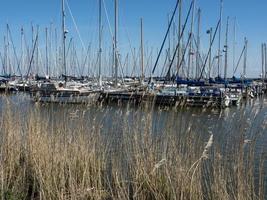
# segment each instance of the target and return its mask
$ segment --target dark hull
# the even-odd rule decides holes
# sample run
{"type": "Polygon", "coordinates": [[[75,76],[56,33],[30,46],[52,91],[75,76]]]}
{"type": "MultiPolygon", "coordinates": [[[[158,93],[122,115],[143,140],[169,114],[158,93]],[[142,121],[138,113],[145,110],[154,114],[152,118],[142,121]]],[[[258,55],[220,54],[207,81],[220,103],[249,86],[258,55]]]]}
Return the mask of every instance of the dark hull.
{"type": "Polygon", "coordinates": [[[108,102],[125,103],[132,103],[136,104],[145,103],[150,103],[161,106],[183,106],[204,107],[224,107],[228,105],[226,104],[225,103],[225,97],[223,96],[204,96],[182,95],[178,96],[170,95],[160,95],[145,93],[136,93],[118,92],[114,92],[112,93],[104,93],[102,94],[100,99],[105,102],[110,103],[108,102]]]}

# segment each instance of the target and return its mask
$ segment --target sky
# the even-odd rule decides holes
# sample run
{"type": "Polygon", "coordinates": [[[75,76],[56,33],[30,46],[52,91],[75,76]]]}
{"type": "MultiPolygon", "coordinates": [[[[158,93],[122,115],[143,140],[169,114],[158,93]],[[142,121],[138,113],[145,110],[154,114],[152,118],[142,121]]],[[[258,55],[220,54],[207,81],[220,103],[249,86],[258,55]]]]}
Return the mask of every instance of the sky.
{"type": "MultiPolygon", "coordinates": [[[[156,52],[160,47],[168,25],[168,18],[175,6],[176,0],[118,0],[119,4],[119,38],[118,45],[122,58],[126,58],[126,54],[130,52],[133,54],[133,49],[138,49],[140,45],[140,19],[142,16],[144,23],[144,37],[146,53],[146,57],[149,61],[149,52],[152,48],[156,52]]],[[[226,18],[229,16],[230,21],[229,32],[229,64],[232,69],[232,64],[233,22],[235,18],[237,23],[236,40],[236,60],[239,56],[244,44],[244,37],[248,38],[248,68],[247,72],[248,76],[258,77],[261,72],[261,43],[266,42],[267,30],[267,15],[266,11],[267,7],[267,1],[263,0],[223,0],[222,44],[224,41],[226,18]]],[[[19,47],[20,43],[20,30],[23,25],[26,35],[29,41],[31,36],[31,26],[35,27],[39,26],[40,34],[44,41],[39,43],[43,48],[45,44],[44,39],[44,31],[46,27],[54,27],[60,30],[61,14],[61,0],[0,0],[1,4],[0,9],[0,51],[3,51],[3,39],[6,34],[6,23],[11,27],[12,37],[16,46],[19,47]]],[[[66,13],[66,22],[69,33],[67,38],[74,38],[77,46],[86,48],[88,44],[92,44],[93,52],[97,53],[98,37],[98,0],[67,0],[66,13]]],[[[207,51],[208,43],[208,36],[205,31],[211,27],[215,29],[219,16],[220,0],[196,0],[196,9],[200,8],[202,12],[201,19],[201,46],[204,55],[207,51]]],[[[103,38],[106,49],[110,48],[114,21],[114,9],[113,0],[104,0],[106,12],[103,11],[103,38]]],[[[183,15],[184,19],[189,6],[189,0],[184,0],[183,15]]],[[[149,65],[153,65],[155,58],[155,54],[151,60],[149,65]]],[[[214,52],[218,42],[215,42],[214,52]]],[[[241,74],[241,68],[237,71],[241,74]]],[[[230,70],[228,75],[230,76],[232,71],[230,70]]],[[[159,65],[159,71],[161,70],[159,65]]]]}

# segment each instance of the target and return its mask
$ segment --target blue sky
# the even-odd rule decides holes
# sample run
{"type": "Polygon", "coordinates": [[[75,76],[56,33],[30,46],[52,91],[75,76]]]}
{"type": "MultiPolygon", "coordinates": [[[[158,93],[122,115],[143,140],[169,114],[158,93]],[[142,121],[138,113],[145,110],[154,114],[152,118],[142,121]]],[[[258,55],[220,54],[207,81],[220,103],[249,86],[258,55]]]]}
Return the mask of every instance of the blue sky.
{"type": "MultiPolygon", "coordinates": [[[[167,27],[167,15],[171,13],[177,0],[119,0],[120,23],[119,32],[120,40],[118,45],[124,57],[129,50],[131,45],[134,48],[138,48],[140,35],[139,30],[140,16],[144,21],[144,34],[146,47],[148,52],[150,48],[158,49],[159,48],[167,27]]],[[[222,43],[224,40],[226,16],[230,16],[230,36],[229,41],[232,42],[233,31],[233,20],[236,16],[237,22],[237,44],[236,57],[238,57],[242,48],[245,35],[249,39],[248,60],[248,74],[251,76],[258,76],[261,69],[261,62],[260,47],[261,43],[266,41],[267,31],[267,15],[266,11],[267,7],[267,1],[263,0],[224,0],[223,17],[223,36],[222,43]]],[[[40,26],[40,32],[44,32],[45,27],[48,27],[52,24],[60,29],[60,8],[61,4],[60,0],[2,0],[0,8],[0,41],[3,41],[6,23],[10,25],[15,43],[19,46],[20,29],[23,25],[27,31],[28,39],[30,36],[31,24],[40,26]]],[[[78,27],[82,39],[85,45],[89,43],[96,47],[97,45],[97,12],[98,0],[67,0],[78,27]]],[[[210,27],[215,28],[219,15],[219,0],[196,0],[196,8],[200,7],[202,11],[202,27],[201,34],[202,48],[206,51],[208,36],[205,31],[210,27]]],[[[66,19],[69,32],[69,37],[73,37],[77,41],[77,45],[81,44],[71,17],[69,11],[66,19]]],[[[104,23],[104,35],[106,47],[110,43],[111,37],[108,26],[107,19],[103,13],[104,23]]],[[[113,29],[113,0],[105,0],[109,20],[113,29]]],[[[185,0],[185,5],[183,11],[183,16],[187,12],[189,1],[185,0]]],[[[231,54],[231,43],[229,51],[231,54]]],[[[230,55],[230,64],[232,62],[230,55]]]]}

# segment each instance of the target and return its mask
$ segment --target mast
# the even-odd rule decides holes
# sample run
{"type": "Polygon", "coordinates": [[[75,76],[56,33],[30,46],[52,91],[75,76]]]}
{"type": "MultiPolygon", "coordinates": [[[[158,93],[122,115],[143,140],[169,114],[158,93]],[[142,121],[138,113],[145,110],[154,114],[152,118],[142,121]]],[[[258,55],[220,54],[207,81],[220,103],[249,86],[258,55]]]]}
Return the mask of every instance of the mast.
{"type": "MultiPolygon", "coordinates": [[[[52,59],[52,55],[51,57],[52,53],[52,41],[54,37],[52,36],[54,36],[53,33],[53,24],[52,22],[50,23],[49,32],[48,48],[48,63],[49,69],[48,67],[49,76],[52,76],[54,71],[53,69],[54,69],[53,65],[54,63],[52,59]]],[[[54,58],[56,59],[56,55],[57,53],[55,50],[55,54],[54,58]]],[[[55,43],[53,46],[54,47],[55,47],[55,43]]]]}
{"type": "Polygon", "coordinates": [[[264,43],[264,54],[265,60],[264,58],[265,62],[265,72],[264,77],[266,80],[267,76],[267,50],[266,43],[264,43]]]}
{"type": "Polygon", "coordinates": [[[235,57],[236,43],[236,16],[234,19],[234,26],[233,30],[234,34],[233,41],[233,73],[235,69],[235,57]]]}
{"type": "Polygon", "coordinates": [[[65,83],[66,85],[67,77],[66,61],[66,46],[65,48],[66,42],[66,35],[67,31],[65,29],[65,0],[62,0],[62,40],[63,44],[62,42],[63,47],[62,52],[63,56],[62,54],[63,58],[63,68],[65,76],[65,83]]]}
{"type": "Polygon", "coordinates": [[[221,39],[222,23],[222,14],[223,4],[223,0],[221,0],[220,3],[220,19],[219,30],[219,34],[218,49],[218,78],[220,75],[220,70],[221,58],[221,54],[220,56],[221,52],[221,39]]]}
{"type": "Polygon", "coordinates": [[[58,31],[56,27],[54,27],[53,34],[54,32],[53,40],[55,44],[55,60],[54,62],[53,73],[57,73],[55,74],[59,75],[60,71],[58,71],[58,67],[56,67],[60,64],[59,59],[60,51],[60,47],[58,45],[58,31]]]}
{"type": "Polygon", "coordinates": [[[102,0],[99,0],[99,75],[98,73],[99,77],[99,86],[102,86],[102,77],[101,73],[102,63],[102,0]]]}
{"type": "Polygon", "coordinates": [[[178,53],[177,66],[177,74],[179,77],[179,68],[182,52],[182,40],[180,39],[182,30],[182,0],[180,0],[179,3],[178,21],[178,41],[181,41],[181,45],[179,45],[178,53]]]}
{"type": "Polygon", "coordinates": [[[261,44],[261,48],[262,58],[262,80],[264,83],[265,73],[264,69],[265,65],[265,61],[264,50],[264,44],[261,44]]]}
{"type": "Polygon", "coordinates": [[[136,64],[137,66],[136,61],[136,48],[133,48],[133,68],[131,72],[131,76],[135,76],[136,72],[136,64]]]}
{"type": "Polygon", "coordinates": [[[24,30],[22,26],[21,28],[21,63],[22,69],[23,71],[24,61],[24,47],[23,42],[24,34],[24,30]]]}
{"type": "MultiPolygon", "coordinates": [[[[168,46],[167,55],[168,63],[171,63],[171,38],[170,33],[169,31],[168,38],[168,46]]],[[[171,70],[168,70],[167,76],[170,81],[171,74],[171,70]]],[[[170,19],[170,15],[168,15],[167,19],[168,17],[168,25],[171,26],[170,19]]]]}
{"type": "Polygon", "coordinates": [[[49,76],[48,63],[48,29],[46,26],[45,30],[46,40],[46,75],[49,76]]]}
{"type": "MultiPolygon", "coordinates": [[[[37,46],[36,49],[36,72],[39,76],[39,37],[37,37],[36,46],[37,46]]],[[[36,30],[36,34],[39,35],[39,25],[37,25],[36,30]]]]}
{"type": "Polygon", "coordinates": [[[8,23],[7,25],[7,30],[6,35],[7,33],[6,38],[6,43],[7,41],[6,45],[7,44],[6,52],[6,56],[7,64],[6,68],[9,73],[10,76],[12,73],[10,61],[9,48],[10,43],[9,42],[9,36],[8,27],[8,23]]]}
{"type": "Polygon", "coordinates": [[[7,75],[8,71],[8,67],[7,69],[8,64],[6,63],[8,63],[7,48],[7,38],[8,37],[4,36],[4,68],[3,66],[4,75],[7,75]]]}
{"type": "MultiPolygon", "coordinates": [[[[31,37],[32,42],[31,40],[32,44],[31,42],[32,47],[32,51],[33,51],[35,42],[35,37],[34,39],[35,34],[34,27],[33,23],[31,21],[31,30],[32,34],[31,32],[32,36],[31,34],[32,38],[31,37]]],[[[32,62],[32,68],[31,66],[32,70],[31,68],[32,72],[30,73],[36,73],[36,71],[34,71],[34,69],[36,66],[35,67],[36,63],[35,65],[35,59],[33,59],[32,62]]],[[[33,54],[33,58],[34,56],[36,54],[33,54]]]]}
{"type": "Polygon", "coordinates": [[[192,60],[193,48],[193,33],[194,21],[195,5],[195,0],[193,0],[193,7],[192,12],[191,25],[189,37],[190,37],[190,42],[189,53],[188,66],[187,77],[188,79],[190,75],[191,63],[193,59],[192,60]]]}
{"type": "Polygon", "coordinates": [[[210,48],[209,57],[209,74],[208,78],[212,77],[211,76],[211,72],[212,68],[211,70],[212,66],[212,44],[213,30],[211,26],[210,30],[207,31],[207,33],[208,33],[210,37],[209,39],[210,45],[209,43],[210,48]]]}
{"type": "Polygon", "coordinates": [[[201,9],[198,9],[198,22],[197,37],[197,46],[196,61],[196,78],[200,77],[199,76],[200,70],[200,34],[201,18],[201,9]]]}
{"type": "Polygon", "coordinates": [[[141,23],[141,84],[143,83],[144,79],[144,52],[143,37],[143,19],[142,17],[140,21],[141,23]]]}
{"type": "MultiPolygon", "coordinates": [[[[174,11],[173,12],[170,23],[168,24],[168,28],[166,33],[165,35],[159,51],[157,57],[156,61],[152,70],[151,76],[150,79],[151,77],[150,81],[152,81],[152,76],[153,76],[155,71],[161,55],[165,44],[169,33],[171,28],[171,24],[173,23],[173,20],[177,10],[179,4],[179,0],[177,0],[174,11]]],[[[190,10],[191,10],[192,4],[191,2],[190,10]]]]}
{"type": "Polygon", "coordinates": [[[226,85],[227,73],[228,57],[228,31],[229,21],[229,17],[227,18],[226,33],[225,44],[224,48],[225,56],[225,62],[224,75],[224,79],[226,85]]]}
{"type": "Polygon", "coordinates": [[[114,42],[114,52],[115,56],[114,54],[115,58],[115,87],[119,86],[118,85],[118,57],[117,46],[117,42],[118,26],[118,0],[115,0],[115,27],[114,42]]]}
{"type": "Polygon", "coordinates": [[[246,75],[247,61],[247,50],[248,42],[247,38],[244,39],[245,43],[245,46],[244,59],[243,74],[244,79],[246,75]]]}

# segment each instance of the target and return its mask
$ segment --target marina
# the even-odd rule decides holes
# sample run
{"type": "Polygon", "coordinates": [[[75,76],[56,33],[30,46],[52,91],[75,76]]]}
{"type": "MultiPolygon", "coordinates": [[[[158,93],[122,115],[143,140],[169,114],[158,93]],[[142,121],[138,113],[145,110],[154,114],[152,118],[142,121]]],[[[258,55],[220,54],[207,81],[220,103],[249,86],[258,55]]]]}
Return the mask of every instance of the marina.
{"type": "MultiPolygon", "coordinates": [[[[223,108],[240,104],[240,102],[266,94],[266,70],[267,64],[266,57],[267,53],[265,44],[262,44],[262,72],[260,78],[246,78],[247,62],[248,41],[245,37],[243,49],[236,64],[235,51],[233,51],[233,78],[228,78],[229,63],[228,60],[229,55],[228,51],[229,47],[229,17],[227,18],[224,49],[221,51],[222,17],[221,13],[223,8],[222,0],[220,7],[220,14],[218,22],[214,33],[211,29],[206,32],[210,37],[208,51],[204,57],[200,57],[200,36],[201,8],[194,12],[196,1],[192,0],[188,8],[186,16],[183,23],[180,14],[178,20],[178,26],[175,27],[175,14],[183,12],[182,3],[178,0],[175,5],[173,11],[169,17],[167,30],[160,49],[156,56],[155,62],[148,77],[144,72],[145,68],[144,51],[144,30],[143,19],[140,20],[140,75],[135,77],[127,75],[126,77],[119,73],[121,67],[121,61],[118,56],[119,52],[117,47],[119,42],[118,33],[118,14],[119,4],[117,0],[114,0],[114,30],[113,51],[112,76],[107,76],[103,75],[103,61],[102,57],[103,51],[103,38],[102,34],[103,20],[103,9],[105,2],[99,0],[98,5],[98,44],[97,67],[97,74],[85,75],[68,74],[69,71],[68,66],[73,63],[68,63],[68,54],[70,50],[71,42],[67,48],[66,44],[69,32],[66,29],[66,13],[71,11],[69,5],[63,0],[61,2],[61,39],[60,66],[62,70],[59,76],[49,73],[49,61],[48,42],[48,28],[46,28],[45,37],[45,68],[46,73],[40,76],[33,69],[33,65],[38,64],[38,50],[39,32],[33,35],[33,45],[32,54],[29,58],[29,66],[25,74],[21,73],[21,67],[26,63],[17,63],[18,67],[17,71],[20,75],[11,72],[7,75],[2,75],[0,81],[0,91],[3,93],[15,92],[17,91],[30,93],[33,101],[45,103],[70,103],[95,104],[103,102],[130,102],[136,104],[144,102],[154,103],[158,105],[171,106],[212,107],[223,108]],[[212,50],[217,36],[219,41],[218,52],[219,56],[215,54],[216,64],[212,64],[212,50]],[[167,46],[168,53],[163,68],[159,66],[163,64],[160,63],[164,46],[167,46]],[[178,38],[171,41],[171,29],[178,29],[179,33],[178,38]],[[190,32],[186,45],[182,46],[182,39],[186,38],[185,33],[186,27],[190,32]],[[242,72],[240,78],[234,77],[239,67],[242,72]],[[156,75],[157,67],[164,73],[160,76],[156,75]],[[218,67],[218,72],[217,76],[211,75],[217,69],[214,67],[218,67]],[[194,33],[193,23],[197,24],[197,31],[194,33]],[[196,37],[196,45],[193,44],[193,36],[196,37]],[[174,47],[171,52],[171,42],[174,47]],[[243,61],[243,68],[239,65],[243,61]]],[[[9,49],[5,49],[4,53],[6,56],[3,62],[3,72],[6,74],[11,67],[8,61],[10,58],[9,49]]],[[[9,25],[7,23],[7,38],[13,43],[12,36],[9,25]]],[[[17,54],[13,44],[14,56],[18,55],[17,54]]],[[[23,38],[24,32],[22,28],[21,35],[23,38]]],[[[73,15],[71,20],[75,23],[73,15]]],[[[26,60],[26,57],[20,60],[26,60]]]]}
{"type": "Polygon", "coordinates": [[[39,1],[29,0],[21,1],[16,0],[3,2],[3,6],[0,10],[0,48],[0,199],[51,200],[63,200],[67,199],[80,200],[88,199],[97,200],[217,200],[267,200],[267,62],[266,27],[262,25],[267,21],[267,16],[265,10],[267,3],[236,0],[209,0],[205,1],[193,0],[166,0],[162,1],[144,0],[127,1],[115,0],[53,0],[39,1]]]}
{"type": "Polygon", "coordinates": [[[258,80],[250,80],[250,84],[230,84],[224,85],[215,83],[215,84],[206,83],[206,85],[198,86],[183,84],[167,84],[163,83],[153,84],[143,83],[142,85],[132,79],[132,84],[130,81],[118,88],[108,84],[108,82],[103,81],[101,86],[96,82],[88,82],[84,81],[78,82],[73,81],[69,82],[65,86],[64,81],[43,81],[39,82],[35,80],[32,85],[22,83],[14,81],[10,85],[8,81],[2,83],[1,89],[2,93],[19,92],[31,93],[32,101],[47,103],[72,103],[95,104],[103,102],[120,102],[138,104],[144,102],[153,102],[158,105],[171,106],[190,106],[223,108],[231,106],[235,106],[249,99],[257,98],[259,96],[265,96],[266,86],[265,84],[258,80]]]}

